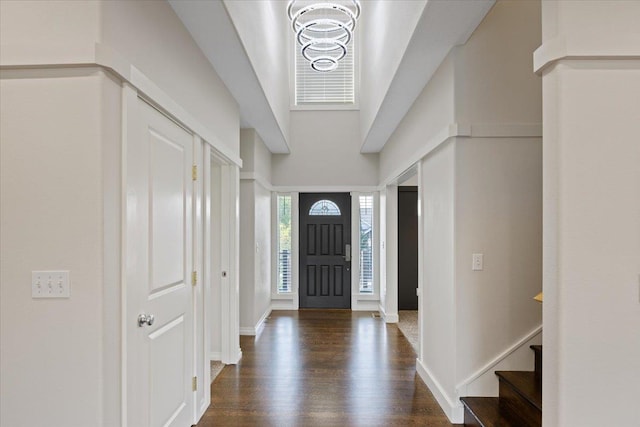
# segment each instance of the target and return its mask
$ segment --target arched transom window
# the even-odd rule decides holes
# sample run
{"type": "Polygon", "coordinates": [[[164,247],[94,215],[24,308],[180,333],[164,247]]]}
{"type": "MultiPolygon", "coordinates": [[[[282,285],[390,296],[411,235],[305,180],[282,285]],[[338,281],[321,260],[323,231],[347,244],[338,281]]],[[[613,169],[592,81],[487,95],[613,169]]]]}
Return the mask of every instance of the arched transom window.
{"type": "Polygon", "coordinates": [[[329,200],[320,200],[313,204],[309,212],[309,216],[340,216],[341,214],[339,207],[333,202],[329,200]]]}

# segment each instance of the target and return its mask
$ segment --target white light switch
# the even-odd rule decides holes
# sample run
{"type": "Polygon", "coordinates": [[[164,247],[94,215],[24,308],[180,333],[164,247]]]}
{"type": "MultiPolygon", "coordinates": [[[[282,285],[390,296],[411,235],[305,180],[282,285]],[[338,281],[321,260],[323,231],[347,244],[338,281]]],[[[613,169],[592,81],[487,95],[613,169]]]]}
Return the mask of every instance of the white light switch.
{"type": "Polygon", "coordinates": [[[483,254],[478,253],[474,253],[473,255],[472,253],[472,270],[475,271],[482,271],[483,269],[483,254]]]}
{"type": "Polygon", "coordinates": [[[69,271],[32,271],[32,298],[69,298],[70,296],[69,271]]]}

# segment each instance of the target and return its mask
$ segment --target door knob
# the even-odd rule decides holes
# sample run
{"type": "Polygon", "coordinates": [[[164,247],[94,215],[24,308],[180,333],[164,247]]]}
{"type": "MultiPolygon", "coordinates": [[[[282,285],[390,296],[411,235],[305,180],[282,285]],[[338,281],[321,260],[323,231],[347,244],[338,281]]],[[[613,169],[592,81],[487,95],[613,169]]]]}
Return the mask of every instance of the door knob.
{"type": "Polygon", "coordinates": [[[140,314],[138,317],[138,326],[141,327],[145,325],[145,324],[149,326],[153,325],[155,319],[153,314],[140,314]]]}

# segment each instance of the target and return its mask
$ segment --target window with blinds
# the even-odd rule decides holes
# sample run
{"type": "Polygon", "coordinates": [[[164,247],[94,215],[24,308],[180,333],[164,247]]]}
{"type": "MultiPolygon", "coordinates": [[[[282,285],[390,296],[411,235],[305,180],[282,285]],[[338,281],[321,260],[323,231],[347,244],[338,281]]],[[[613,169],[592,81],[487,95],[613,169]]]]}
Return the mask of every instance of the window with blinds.
{"type": "Polygon", "coordinates": [[[360,268],[359,275],[359,292],[362,294],[371,294],[374,292],[373,275],[373,195],[361,195],[359,198],[359,217],[360,229],[359,237],[360,255],[359,264],[360,268]]]}
{"type": "Polygon", "coordinates": [[[319,72],[312,69],[309,62],[302,56],[298,42],[294,43],[295,73],[295,101],[297,105],[340,104],[346,105],[355,103],[355,69],[354,56],[357,43],[355,37],[348,46],[346,57],[339,61],[338,69],[328,72],[319,72]]]}
{"type": "Polygon", "coordinates": [[[291,293],[292,289],[291,282],[291,195],[277,195],[277,257],[277,293],[291,293]]]}

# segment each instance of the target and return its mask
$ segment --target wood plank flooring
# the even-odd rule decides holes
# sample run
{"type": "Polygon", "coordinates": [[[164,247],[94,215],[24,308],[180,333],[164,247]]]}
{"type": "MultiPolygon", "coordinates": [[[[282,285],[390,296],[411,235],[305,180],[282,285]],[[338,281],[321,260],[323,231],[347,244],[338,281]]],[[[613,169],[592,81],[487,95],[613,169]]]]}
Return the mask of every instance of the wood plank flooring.
{"type": "Polygon", "coordinates": [[[438,404],[415,371],[415,354],[410,344],[395,325],[387,325],[379,318],[373,318],[371,313],[340,310],[273,311],[260,335],[256,337],[241,337],[242,361],[236,366],[226,366],[211,386],[212,403],[197,427],[228,426],[451,426],[438,404]]]}

